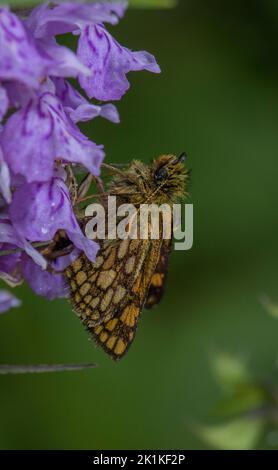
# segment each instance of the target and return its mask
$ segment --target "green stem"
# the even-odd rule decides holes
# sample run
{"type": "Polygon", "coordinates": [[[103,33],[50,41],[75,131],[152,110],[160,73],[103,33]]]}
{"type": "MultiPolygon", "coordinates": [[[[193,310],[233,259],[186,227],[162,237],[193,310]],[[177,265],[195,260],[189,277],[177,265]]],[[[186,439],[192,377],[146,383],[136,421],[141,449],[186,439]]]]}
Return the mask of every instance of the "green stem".
{"type": "Polygon", "coordinates": [[[86,364],[50,364],[52,365],[47,364],[27,365],[14,365],[0,364],[0,375],[22,374],[39,373],[59,372],[64,371],[76,371],[80,370],[96,368],[97,364],[90,363],[86,364]]]}

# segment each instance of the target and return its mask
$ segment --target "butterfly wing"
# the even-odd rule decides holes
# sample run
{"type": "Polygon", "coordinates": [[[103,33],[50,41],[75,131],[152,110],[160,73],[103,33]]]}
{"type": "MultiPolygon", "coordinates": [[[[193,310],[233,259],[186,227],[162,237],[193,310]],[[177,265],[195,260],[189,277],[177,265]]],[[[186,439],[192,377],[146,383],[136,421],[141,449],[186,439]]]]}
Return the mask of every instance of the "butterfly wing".
{"type": "Polygon", "coordinates": [[[172,244],[172,239],[164,239],[161,245],[161,250],[160,257],[155,270],[151,278],[149,289],[144,308],[149,309],[158,304],[160,301],[164,293],[165,284],[167,276],[168,267],[172,244]]]}
{"type": "Polygon", "coordinates": [[[115,308],[113,317],[106,320],[94,327],[88,328],[98,344],[115,360],[120,359],[128,350],[134,339],[136,333],[139,317],[144,305],[152,277],[156,267],[161,247],[161,240],[148,241],[148,246],[144,251],[144,262],[135,282],[132,286],[120,308],[115,308]]]}
{"type": "MultiPolygon", "coordinates": [[[[114,359],[120,359],[127,351],[135,336],[140,314],[144,306],[149,308],[160,300],[162,295],[171,241],[162,239],[162,224],[159,239],[148,239],[105,240],[100,242],[100,248],[95,263],[90,262],[83,254],[68,267],[65,273],[69,282],[71,298],[75,311],[87,329],[92,335],[97,343],[114,359]]],[[[152,226],[148,226],[149,233],[152,226]]]]}
{"type": "Polygon", "coordinates": [[[69,266],[65,273],[69,281],[70,295],[76,313],[87,326],[94,326],[112,317],[116,308],[120,308],[137,277],[144,261],[144,257],[148,240],[141,241],[128,239],[126,240],[109,240],[102,242],[96,261],[93,263],[88,260],[85,255],[82,255],[69,266]]]}

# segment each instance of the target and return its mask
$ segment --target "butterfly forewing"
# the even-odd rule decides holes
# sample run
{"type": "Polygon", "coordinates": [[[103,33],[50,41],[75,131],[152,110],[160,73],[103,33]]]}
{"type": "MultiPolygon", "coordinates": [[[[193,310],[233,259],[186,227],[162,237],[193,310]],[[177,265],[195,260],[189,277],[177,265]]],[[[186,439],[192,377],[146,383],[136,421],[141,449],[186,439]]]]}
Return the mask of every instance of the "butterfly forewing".
{"type": "Polygon", "coordinates": [[[138,250],[144,259],[139,273],[131,288],[127,293],[120,307],[115,309],[113,317],[92,328],[88,328],[94,337],[97,343],[102,346],[105,351],[114,359],[120,359],[126,352],[134,339],[136,332],[139,318],[144,305],[153,273],[157,264],[161,243],[160,239],[155,241],[150,241],[146,244],[140,243],[138,250]]]}
{"type": "Polygon", "coordinates": [[[71,295],[75,310],[83,323],[101,346],[115,359],[120,358],[127,350],[134,338],[139,317],[147,295],[150,283],[160,255],[161,240],[132,240],[128,239],[115,242],[105,243],[104,242],[94,265],[82,254],[66,271],[71,291],[71,295]]]}
{"type": "Polygon", "coordinates": [[[107,241],[102,243],[95,263],[90,262],[83,254],[66,270],[66,274],[69,280],[72,301],[76,312],[87,326],[94,326],[114,316],[115,309],[121,309],[127,295],[130,291],[137,277],[144,260],[144,251],[147,240],[140,242],[141,250],[138,250],[139,240],[128,240],[107,241]]]}

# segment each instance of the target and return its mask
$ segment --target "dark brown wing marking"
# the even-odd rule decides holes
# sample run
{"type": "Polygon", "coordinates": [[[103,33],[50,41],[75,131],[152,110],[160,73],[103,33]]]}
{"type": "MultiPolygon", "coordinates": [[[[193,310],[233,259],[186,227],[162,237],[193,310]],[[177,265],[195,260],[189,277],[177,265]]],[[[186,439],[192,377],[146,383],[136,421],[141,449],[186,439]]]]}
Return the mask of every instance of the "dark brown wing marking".
{"type": "Polygon", "coordinates": [[[171,251],[172,243],[172,239],[166,239],[162,241],[161,250],[161,254],[157,265],[155,271],[152,276],[149,289],[144,308],[149,309],[158,304],[160,301],[164,293],[165,284],[167,277],[168,266],[169,262],[169,258],[171,251]]]}

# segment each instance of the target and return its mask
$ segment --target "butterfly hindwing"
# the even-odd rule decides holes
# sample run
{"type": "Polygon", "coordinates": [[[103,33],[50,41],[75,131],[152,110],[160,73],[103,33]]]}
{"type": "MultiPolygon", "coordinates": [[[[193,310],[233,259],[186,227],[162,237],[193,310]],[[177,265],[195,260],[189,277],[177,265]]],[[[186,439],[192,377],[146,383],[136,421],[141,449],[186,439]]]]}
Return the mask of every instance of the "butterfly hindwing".
{"type": "Polygon", "coordinates": [[[161,240],[148,241],[148,247],[144,246],[144,263],[136,280],[121,306],[121,308],[115,310],[113,317],[94,327],[89,329],[98,344],[115,360],[119,359],[126,353],[134,339],[136,332],[139,318],[145,302],[151,279],[158,261],[161,244],[161,240]]]}
{"type": "Polygon", "coordinates": [[[164,293],[165,284],[167,276],[168,267],[172,244],[172,239],[164,239],[161,245],[161,252],[160,257],[155,270],[152,276],[147,297],[145,303],[144,308],[149,309],[158,304],[160,301],[164,293]]]}

